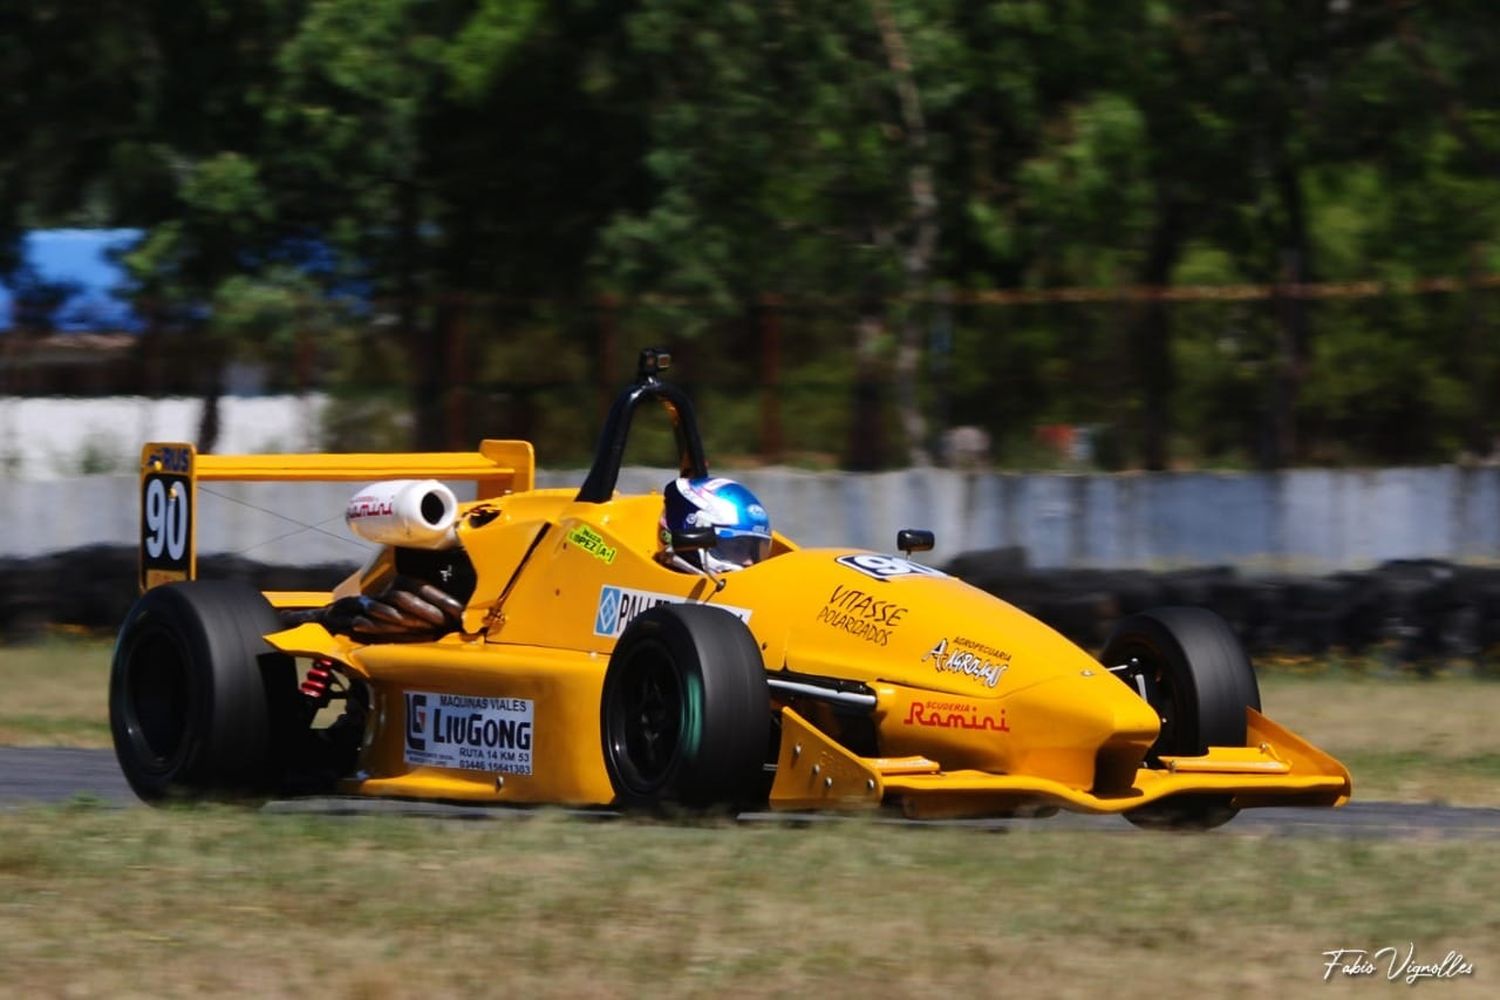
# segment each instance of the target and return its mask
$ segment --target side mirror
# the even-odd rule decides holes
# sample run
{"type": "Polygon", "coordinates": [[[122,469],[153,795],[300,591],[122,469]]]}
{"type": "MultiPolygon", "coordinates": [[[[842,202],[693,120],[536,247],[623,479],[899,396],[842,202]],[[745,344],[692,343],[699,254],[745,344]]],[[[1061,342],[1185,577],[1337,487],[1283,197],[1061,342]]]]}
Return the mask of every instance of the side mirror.
{"type": "Polygon", "coordinates": [[[933,532],[929,530],[911,529],[900,529],[897,535],[897,548],[908,555],[914,552],[923,552],[932,550],[935,545],[935,537],[933,532]]]}
{"type": "Polygon", "coordinates": [[[696,551],[713,548],[717,543],[717,535],[715,529],[711,526],[702,526],[671,532],[671,545],[674,552],[696,551]]]}

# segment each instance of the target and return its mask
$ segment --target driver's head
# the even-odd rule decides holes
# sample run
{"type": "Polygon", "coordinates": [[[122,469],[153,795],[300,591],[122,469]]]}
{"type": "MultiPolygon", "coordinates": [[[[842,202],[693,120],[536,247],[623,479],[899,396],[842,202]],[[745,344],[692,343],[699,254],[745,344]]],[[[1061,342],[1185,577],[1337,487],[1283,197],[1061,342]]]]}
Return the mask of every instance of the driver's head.
{"type": "Polygon", "coordinates": [[[667,484],[664,491],[665,507],[661,523],[663,544],[669,547],[672,533],[694,528],[713,526],[718,542],[713,548],[680,554],[688,561],[714,572],[727,572],[740,569],[760,561],[769,555],[772,537],[768,514],[753,493],[743,485],[728,478],[679,478],[667,484]]]}

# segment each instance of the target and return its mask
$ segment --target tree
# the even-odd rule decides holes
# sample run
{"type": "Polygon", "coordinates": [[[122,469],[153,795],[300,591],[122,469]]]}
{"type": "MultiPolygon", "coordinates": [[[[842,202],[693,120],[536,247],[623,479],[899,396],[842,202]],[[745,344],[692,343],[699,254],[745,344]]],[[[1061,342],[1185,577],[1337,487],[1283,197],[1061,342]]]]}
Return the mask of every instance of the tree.
{"type": "Polygon", "coordinates": [[[459,311],[477,302],[580,295],[601,221],[631,195],[641,143],[634,111],[625,115],[615,102],[631,92],[631,70],[615,61],[621,13],[613,4],[583,2],[554,5],[496,0],[453,2],[327,0],[314,5],[279,60],[284,78],[270,117],[279,154],[273,169],[285,224],[335,241],[346,269],[366,280],[382,308],[391,310],[408,358],[418,447],[443,444],[442,400],[459,378],[452,347],[459,311]]]}
{"type": "Polygon", "coordinates": [[[49,0],[6,6],[0,13],[0,133],[7,138],[0,151],[0,282],[19,264],[18,241],[23,229],[46,225],[113,222],[113,208],[105,196],[118,167],[114,154],[139,124],[135,110],[144,93],[147,74],[136,57],[141,25],[139,7],[123,0],[104,0],[86,7],[49,0]]]}
{"type": "MultiPolygon", "coordinates": [[[[634,59],[648,68],[649,147],[645,160],[652,184],[646,205],[618,212],[605,231],[598,260],[616,290],[684,296],[714,304],[709,319],[740,315],[763,294],[832,296],[853,301],[858,412],[853,421],[862,444],[876,441],[872,366],[889,341],[889,302],[926,296],[938,254],[939,216],[935,166],[939,153],[928,140],[927,120],[952,93],[934,56],[954,43],[940,16],[948,5],[891,2],[787,8],[738,1],[709,8],[679,0],[648,0],[626,21],[634,59]]],[[[908,305],[897,363],[905,386],[914,384],[921,336],[918,313],[908,305]]],[[[911,459],[925,462],[925,442],[914,391],[903,391],[902,407],[911,459]]],[[[878,455],[855,454],[855,465],[873,465],[878,455]]]]}

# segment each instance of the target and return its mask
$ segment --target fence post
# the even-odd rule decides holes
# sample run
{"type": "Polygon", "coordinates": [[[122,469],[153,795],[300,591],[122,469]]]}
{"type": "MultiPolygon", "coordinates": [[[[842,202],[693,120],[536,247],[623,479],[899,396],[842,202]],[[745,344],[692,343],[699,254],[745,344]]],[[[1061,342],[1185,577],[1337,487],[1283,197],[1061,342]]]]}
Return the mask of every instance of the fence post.
{"type": "Polygon", "coordinates": [[[605,293],[596,297],[595,304],[597,323],[597,339],[598,361],[596,372],[596,392],[598,423],[602,426],[609,412],[616,390],[614,382],[616,366],[618,334],[618,300],[613,294],[605,293]]]}
{"type": "Polygon", "coordinates": [[[781,341],[781,311],[783,303],[780,296],[764,292],[759,298],[757,310],[761,352],[760,377],[760,423],[759,448],[762,460],[768,463],[775,463],[781,459],[784,449],[780,405],[781,341]]]}
{"type": "Polygon", "coordinates": [[[928,449],[938,466],[950,464],[946,436],[951,418],[950,391],[949,383],[954,336],[953,293],[950,287],[943,285],[937,289],[934,299],[935,308],[931,317],[929,351],[929,371],[934,390],[933,423],[928,433],[928,449]]]}
{"type": "Polygon", "coordinates": [[[1294,463],[1298,449],[1296,411],[1301,378],[1301,344],[1304,338],[1305,308],[1301,283],[1303,267],[1299,250],[1284,250],[1279,282],[1272,291],[1277,324],[1276,356],[1272,366],[1272,381],[1268,467],[1279,468],[1294,463]]]}
{"type": "Polygon", "coordinates": [[[474,447],[476,442],[469,440],[470,434],[466,418],[467,389],[469,382],[469,367],[465,364],[466,328],[470,301],[466,295],[455,295],[443,323],[445,383],[445,413],[446,445],[451,450],[463,450],[474,447]]]}
{"type": "Polygon", "coordinates": [[[1480,281],[1483,271],[1483,244],[1475,242],[1468,247],[1468,266],[1465,278],[1466,309],[1464,342],[1466,356],[1473,361],[1468,367],[1470,392],[1474,408],[1463,437],[1469,451],[1475,458],[1487,458],[1495,453],[1496,442],[1491,429],[1495,410],[1491,388],[1495,374],[1490,352],[1485,349],[1488,341],[1480,281]]]}

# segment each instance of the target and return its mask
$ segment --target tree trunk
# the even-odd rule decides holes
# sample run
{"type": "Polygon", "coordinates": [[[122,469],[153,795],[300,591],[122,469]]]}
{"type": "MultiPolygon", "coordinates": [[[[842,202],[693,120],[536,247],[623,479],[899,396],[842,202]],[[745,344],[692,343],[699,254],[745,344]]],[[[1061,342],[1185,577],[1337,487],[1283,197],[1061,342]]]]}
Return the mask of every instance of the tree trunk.
{"type": "Polygon", "coordinates": [[[408,397],[411,414],[413,446],[420,451],[441,450],[444,438],[444,417],[442,405],[444,344],[439,337],[445,326],[442,315],[447,303],[439,303],[430,322],[425,322],[419,298],[420,285],[416,249],[420,244],[418,190],[414,183],[407,181],[398,186],[399,257],[396,263],[396,275],[398,327],[408,361],[408,397]]]}
{"type": "MultiPolygon", "coordinates": [[[[1164,470],[1169,466],[1170,398],[1175,379],[1171,348],[1170,314],[1167,303],[1159,296],[1146,301],[1133,327],[1131,341],[1136,379],[1144,398],[1140,427],[1141,463],[1150,471],[1164,470]]],[[[1154,290],[1168,285],[1181,250],[1183,211],[1181,204],[1170,191],[1158,191],[1156,219],[1140,275],[1140,283],[1154,290]]]]}
{"type": "Polygon", "coordinates": [[[935,189],[928,154],[924,114],[907,47],[886,0],[871,0],[872,12],[882,39],[888,66],[895,79],[909,159],[908,176],[910,242],[903,257],[907,298],[895,364],[898,407],[910,466],[924,467],[932,464],[927,445],[926,423],[918,396],[918,383],[923,352],[923,314],[916,301],[926,299],[928,279],[939,233],[935,189]]]}
{"type": "Polygon", "coordinates": [[[1303,194],[1295,167],[1282,160],[1276,171],[1276,184],[1286,221],[1279,281],[1288,291],[1279,297],[1277,351],[1272,390],[1272,450],[1268,464],[1273,468],[1297,462],[1302,450],[1297,427],[1297,411],[1306,364],[1309,330],[1306,301],[1299,293],[1299,287],[1311,281],[1310,246],[1303,194]]]}
{"type": "Polygon", "coordinates": [[[205,337],[200,330],[199,341],[205,344],[206,363],[203,370],[204,383],[196,445],[197,451],[206,454],[213,453],[217,447],[221,429],[220,402],[223,394],[225,353],[216,338],[205,337]]]}
{"type": "Polygon", "coordinates": [[[1493,454],[1496,444],[1492,429],[1494,413],[1494,394],[1491,389],[1495,373],[1492,352],[1486,347],[1491,341],[1483,307],[1479,282],[1483,267],[1481,244],[1474,244],[1470,247],[1466,296],[1465,355],[1473,361],[1468,367],[1469,390],[1474,406],[1464,436],[1467,451],[1475,458],[1486,459],[1493,454]]]}
{"type": "Polygon", "coordinates": [[[855,363],[856,367],[846,463],[847,467],[856,471],[874,471],[884,464],[884,443],[882,429],[882,393],[877,368],[878,349],[886,329],[883,298],[878,295],[863,295],[856,328],[855,363]]]}
{"type": "Polygon", "coordinates": [[[759,447],[760,457],[763,462],[774,463],[781,460],[784,449],[782,429],[780,387],[782,331],[781,324],[781,303],[778,296],[762,294],[754,311],[760,344],[760,420],[759,447]]]}

